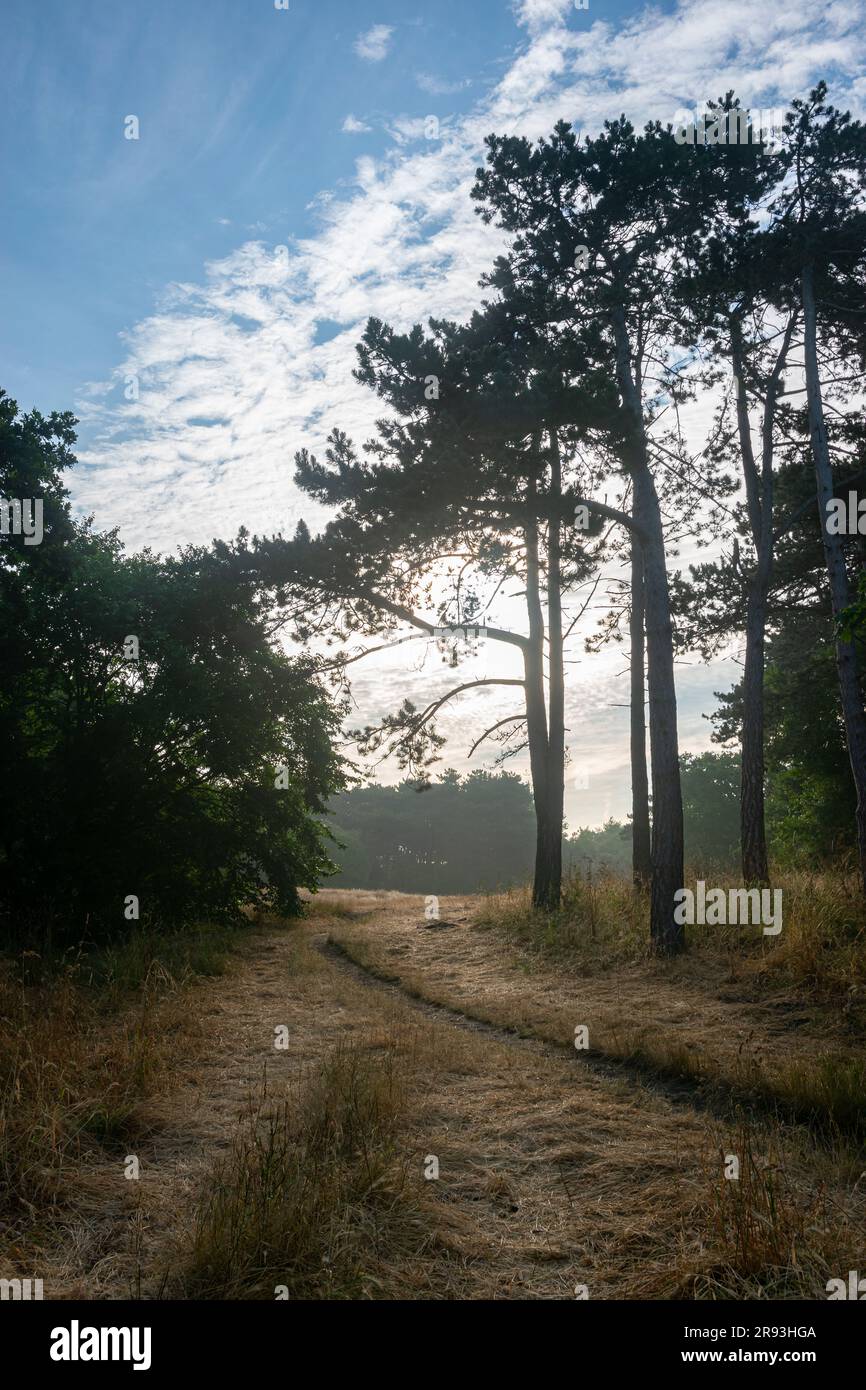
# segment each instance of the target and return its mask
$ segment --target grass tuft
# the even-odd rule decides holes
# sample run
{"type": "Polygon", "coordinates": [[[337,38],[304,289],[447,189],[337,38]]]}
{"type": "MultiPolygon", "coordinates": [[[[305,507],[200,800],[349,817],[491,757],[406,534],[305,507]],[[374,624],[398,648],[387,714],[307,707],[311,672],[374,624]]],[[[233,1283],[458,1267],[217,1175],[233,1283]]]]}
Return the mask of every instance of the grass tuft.
{"type": "Polygon", "coordinates": [[[189,1267],[185,1277],[185,1296],[203,1299],[272,1299],[280,1287],[290,1299],[352,1299],[384,1296],[375,1252],[384,1247],[391,1257],[399,1246],[417,1241],[405,1161],[398,1157],[396,1137],[404,1102],[404,1078],[394,1050],[368,1052],[340,1044],[322,1066],[301,1101],[271,1104],[262,1096],[236,1137],[230,1155],[216,1173],[199,1209],[189,1267]]]}

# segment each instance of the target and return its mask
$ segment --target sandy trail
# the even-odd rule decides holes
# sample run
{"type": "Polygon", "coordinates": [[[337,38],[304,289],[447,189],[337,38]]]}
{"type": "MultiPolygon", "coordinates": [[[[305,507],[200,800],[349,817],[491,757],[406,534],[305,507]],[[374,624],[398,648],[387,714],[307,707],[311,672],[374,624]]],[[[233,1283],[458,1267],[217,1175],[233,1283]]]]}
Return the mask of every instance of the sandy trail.
{"type": "MultiPolygon", "coordinates": [[[[590,1048],[598,1054],[622,1055],[629,1045],[662,1038],[693,1063],[696,1074],[735,1075],[747,1082],[750,1068],[784,1067],[798,1052],[813,1056],[822,1051],[860,1055],[863,1045],[843,1013],[805,1000],[783,984],[755,991],[754,959],[713,957],[696,951],[670,961],[643,960],[587,975],[564,960],[551,962],[512,943],[496,930],[480,930],[472,922],[477,899],[443,897],[440,901],[441,918],[452,925],[439,931],[425,923],[423,900],[405,894],[345,894],[359,909],[357,920],[335,922],[331,935],[359,961],[399,981],[403,988],[488,1021],[570,1046],[577,1023],[588,1027],[590,1048]]],[[[327,895],[339,902],[339,891],[327,895]]]]}

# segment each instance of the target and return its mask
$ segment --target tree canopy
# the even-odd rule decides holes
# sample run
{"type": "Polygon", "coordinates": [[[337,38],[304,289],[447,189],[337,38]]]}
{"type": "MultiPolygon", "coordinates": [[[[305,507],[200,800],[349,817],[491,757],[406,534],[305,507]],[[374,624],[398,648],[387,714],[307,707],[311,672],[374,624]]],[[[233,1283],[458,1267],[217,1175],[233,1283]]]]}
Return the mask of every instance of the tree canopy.
{"type": "Polygon", "coordinates": [[[4,654],[0,692],[0,763],[5,791],[0,819],[0,929],[6,939],[91,940],[128,930],[137,919],[161,925],[203,920],[239,920],[244,909],[259,903],[289,915],[299,909],[298,886],[314,887],[329,867],[326,834],[317,816],[344,779],[333,743],[340,715],[317,679],[313,660],[290,659],[274,640],[266,606],[253,588],[238,581],[212,551],[190,548],[168,561],[147,551],[127,556],[117,537],[72,518],[62,477],[73,462],[74,422],[69,415],[19,414],[13,401],[0,395],[0,494],[44,499],[44,537],[39,545],[11,532],[0,540],[0,638],[4,654]]]}

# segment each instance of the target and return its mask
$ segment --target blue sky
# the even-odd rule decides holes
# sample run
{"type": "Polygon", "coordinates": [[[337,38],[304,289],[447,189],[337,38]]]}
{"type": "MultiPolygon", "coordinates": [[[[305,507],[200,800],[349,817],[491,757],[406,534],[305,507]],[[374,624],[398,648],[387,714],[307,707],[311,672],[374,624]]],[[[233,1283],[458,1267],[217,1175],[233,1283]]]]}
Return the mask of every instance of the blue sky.
{"type": "MultiPolygon", "coordinates": [[[[7,0],[3,54],[6,79],[0,92],[6,188],[0,274],[5,311],[0,329],[0,382],[25,405],[72,405],[83,382],[107,375],[117,358],[117,331],[143,317],[167,282],[196,278],[206,261],[223,256],[250,231],[286,237],[310,232],[315,196],[352,178],[358,149],[381,158],[393,144],[391,122],[434,115],[447,122],[468,111],[504,74],[522,37],[509,4],[444,0],[414,9],[392,0],[370,6],[343,0],[289,0],[288,11],[276,11],[271,0],[110,0],[7,0]],[[140,140],[123,139],[124,117],[139,116],[140,140]],[[348,139],[342,128],[348,115],[367,128],[348,139]]],[[[603,9],[607,18],[626,12],[627,4],[614,0],[603,9]]],[[[569,23],[588,28],[592,15],[575,11],[569,23]]]]}
{"type": "MultiPolygon", "coordinates": [[[[335,424],[362,440],[370,434],[377,403],[352,380],[355,342],[369,313],[404,327],[433,315],[466,317],[478,300],[477,279],[499,247],[499,232],[482,226],[467,196],[487,132],[515,131],[536,139],[563,116],[588,132],[624,109],[635,121],[670,119],[731,87],[752,107],[784,106],[824,75],[836,102],[864,115],[866,0],[760,6],[752,0],[676,0],[648,7],[619,0],[590,0],[586,11],[565,0],[444,0],[418,7],[386,0],[290,0],[287,12],[267,0],[39,0],[5,0],[2,106],[4,198],[0,252],[0,384],[26,408],[73,408],[80,419],[80,465],[71,481],[75,503],[129,541],[162,549],[234,534],[241,523],[261,533],[291,527],[302,514],[315,529],[323,517],[292,486],[291,456],[301,445],[317,449],[335,424]],[[125,117],[139,118],[139,140],[124,139],[125,117]]],[[[569,689],[575,760],[589,768],[589,788],[569,791],[569,817],[582,824],[624,812],[629,801],[622,651],[586,659],[577,646],[569,689]]],[[[436,655],[403,648],[357,667],[357,724],[376,717],[398,697],[438,693],[448,678],[436,655]]],[[[690,750],[708,746],[707,711],[737,673],[735,650],[709,668],[691,662],[680,671],[681,741],[690,750]]],[[[473,733],[509,711],[493,688],[448,714],[448,761],[461,768],[473,733]]],[[[464,675],[506,673],[508,655],[495,651],[467,664],[464,675]]],[[[712,402],[701,401],[688,421],[699,449],[712,402]]]]}
{"type": "MultiPolygon", "coordinates": [[[[271,0],[110,0],[7,0],[0,102],[7,190],[0,256],[0,283],[6,312],[0,325],[0,382],[24,405],[73,406],[83,382],[105,376],[117,360],[117,333],[152,310],[154,297],[167,282],[197,278],[205,262],[225,255],[245,234],[302,235],[311,230],[315,196],[352,178],[358,149],[382,158],[393,144],[391,122],[434,115],[448,122],[465,113],[501,79],[523,37],[510,4],[444,0],[414,9],[397,0],[367,6],[344,0],[289,0],[289,11],[276,11],[271,0]],[[139,115],[139,142],[124,139],[124,117],[139,115]],[[368,128],[346,139],[346,116],[368,128]]],[[[568,20],[575,29],[590,28],[592,11],[575,11],[568,20]]],[[[628,12],[628,5],[616,0],[605,5],[606,20],[628,12]]]]}

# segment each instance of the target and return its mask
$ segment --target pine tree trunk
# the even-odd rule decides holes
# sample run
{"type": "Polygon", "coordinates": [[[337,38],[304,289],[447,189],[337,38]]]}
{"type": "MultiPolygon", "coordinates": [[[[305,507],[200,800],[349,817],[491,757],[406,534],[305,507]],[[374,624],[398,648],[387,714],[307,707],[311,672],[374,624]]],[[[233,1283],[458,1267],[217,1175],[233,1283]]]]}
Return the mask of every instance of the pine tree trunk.
{"type": "Polygon", "coordinates": [[[548,911],[556,911],[561,902],[562,848],[562,822],[548,800],[546,804],[536,806],[537,837],[536,842],[536,856],[533,886],[533,906],[548,911]]]}
{"type": "Polygon", "coordinates": [[[614,311],[613,322],[617,353],[617,378],[628,422],[627,462],[634,486],[634,516],[644,535],[644,560],[652,804],[650,937],[653,949],[660,954],[670,955],[685,947],[684,928],[674,920],[675,893],[683,887],[683,822],[678,745],[673,639],[663,528],[658,498],[649,466],[640,395],[633,376],[624,312],[621,308],[614,311]]]}
{"type": "Polygon", "coordinates": [[[773,559],[772,526],[773,492],[772,461],[772,432],[775,407],[775,385],[784,357],[779,356],[765,401],[762,475],[759,479],[754,453],[745,381],[745,363],[741,323],[734,314],[729,321],[736,394],[736,413],[748,512],[757,561],[749,585],[746,622],[741,737],[740,838],[742,873],[746,884],[769,885],[765,827],[764,781],[764,680],[766,605],[773,559]]]}
{"type": "MultiPolygon", "coordinates": [[[[526,552],[527,586],[526,593],[529,639],[524,652],[525,693],[529,750],[537,835],[533,891],[533,907],[551,910],[559,906],[561,887],[561,815],[557,826],[549,775],[549,744],[544,687],[544,621],[541,603],[538,531],[536,522],[529,522],[524,532],[526,552]]],[[[534,510],[537,492],[535,480],[531,479],[529,491],[530,508],[534,510]]]]}
{"type": "Polygon", "coordinates": [[[551,506],[548,527],[548,553],[547,560],[549,695],[547,852],[549,905],[558,906],[561,898],[562,864],[562,838],[564,811],[565,731],[565,698],[561,593],[560,516],[558,507],[562,494],[561,462],[558,436],[554,429],[549,434],[551,454],[550,469],[550,490],[551,506]]]}
{"type": "MultiPolygon", "coordinates": [[[[816,477],[817,495],[833,613],[836,618],[849,602],[847,573],[841,537],[828,531],[828,504],[833,494],[833,481],[824,414],[817,351],[817,334],[813,267],[807,264],[802,273],[802,295],[804,315],[804,356],[811,446],[816,477]]],[[[837,639],[835,645],[836,662],[849,758],[857,796],[856,825],[861,878],[866,892],[866,722],[853,642],[837,639]]]]}
{"type": "Polygon", "coordinates": [[[639,539],[633,534],[631,540],[630,682],[630,741],[632,792],[632,823],[633,841],[632,854],[633,880],[636,887],[643,888],[649,884],[651,877],[651,852],[648,774],[646,747],[644,598],[643,554],[639,539]]]}
{"type": "Polygon", "coordinates": [[[741,745],[741,790],[740,803],[742,872],[746,885],[770,886],[765,824],[764,695],[766,612],[774,562],[773,513],[774,501],[773,453],[777,395],[797,319],[796,311],[791,313],[764,393],[760,476],[755,462],[745,381],[745,359],[741,322],[734,313],[730,318],[731,351],[736,383],[736,411],[748,511],[756,560],[748,591],[746,627],[741,745]]]}
{"type": "Polygon", "coordinates": [[[743,878],[746,885],[769,885],[769,878],[765,826],[764,781],[764,662],[766,603],[766,588],[761,575],[756,573],[749,591],[745,636],[746,640],[743,682],[743,708],[741,742],[741,853],[743,878]]]}
{"type": "Polygon", "coordinates": [[[652,867],[650,935],[654,949],[661,954],[673,954],[685,946],[684,928],[674,920],[675,895],[684,885],[683,815],[682,811],[672,628],[661,516],[656,491],[648,468],[641,468],[635,475],[636,496],[642,494],[637,513],[650,541],[645,550],[647,662],[652,800],[651,863],[652,867]]]}

